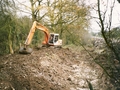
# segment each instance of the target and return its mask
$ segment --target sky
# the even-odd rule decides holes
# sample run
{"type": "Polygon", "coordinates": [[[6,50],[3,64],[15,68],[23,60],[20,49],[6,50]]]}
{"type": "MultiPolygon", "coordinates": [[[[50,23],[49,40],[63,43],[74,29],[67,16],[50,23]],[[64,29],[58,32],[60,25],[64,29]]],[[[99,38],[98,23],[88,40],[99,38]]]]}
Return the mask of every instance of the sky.
{"type": "MultiPolygon", "coordinates": [[[[112,23],[112,27],[115,27],[120,26],[120,16],[119,18],[120,14],[120,9],[119,11],[120,7],[120,4],[116,1],[118,0],[115,0],[115,3],[113,12],[112,23]]],[[[99,20],[93,19],[91,21],[91,28],[89,30],[93,32],[99,32],[100,30],[100,29],[97,23],[95,22],[99,20]]],[[[18,1],[23,4],[23,5],[18,5],[20,4],[17,5],[21,8],[24,8],[24,10],[28,11],[28,7],[26,7],[22,6],[25,4],[25,5],[30,6],[29,0],[15,0],[18,1]]],[[[101,10],[105,11],[104,10],[104,8],[107,4],[107,2],[110,7],[112,5],[110,4],[114,1],[112,0],[100,0],[101,2],[101,10]]],[[[86,0],[86,4],[91,6],[96,4],[97,2],[97,0],[86,0]]],[[[97,17],[98,15],[96,11],[92,10],[91,13],[91,14],[93,17],[97,17]]],[[[23,15],[28,15],[28,16],[30,15],[22,12],[18,14],[23,15]]],[[[107,12],[109,12],[109,7],[108,10],[107,12]]],[[[97,8],[95,5],[94,8],[96,7],[97,8]]],[[[108,17],[108,16],[109,15],[105,16],[108,17]]]]}
{"type": "MultiPolygon", "coordinates": [[[[115,2],[115,3],[113,11],[112,20],[112,28],[119,26],[120,26],[120,5],[117,1],[117,0],[115,2]]],[[[106,0],[101,0],[101,10],[104,11],[104,9],[107,4],[107,2],[109,6],[109,9],[108,7],[106,18],[110,17],[109,16],[108,14],[110,11],[111,3],[112,5],[114,0],[106,0]],[[107,1],[108,1],[110,2],[108,3],[107,1]]],[[[100,30],[100,29],[97,23],[96,22],[97,20],[96,19],[92,19],[91,22],[92,22],[91,29],[95,32],[99,32],[100,30]]],[[[91,11],[91,13],[94,17],[98,16],[97,12],[95,11],[91,11]]],[[[88,0],[91,2],[88,4],[93,4],[98,0],[88,0]]]]}

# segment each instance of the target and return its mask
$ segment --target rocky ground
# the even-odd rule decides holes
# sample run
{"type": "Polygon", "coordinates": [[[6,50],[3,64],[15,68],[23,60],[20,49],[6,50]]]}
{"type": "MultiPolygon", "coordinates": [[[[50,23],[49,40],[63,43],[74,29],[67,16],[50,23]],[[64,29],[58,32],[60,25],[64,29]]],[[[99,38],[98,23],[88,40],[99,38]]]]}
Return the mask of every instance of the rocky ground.
{"type": "Polygon", "coordinates": [[[99,65],[95,64],[91,57],[89,55],[85,50],[80,51],[82,52],[73,51],[67,48],[55,48],[51,47],[49,48],[43,48],[35,49],[33,53],[31,54],[24,55],[16,53],[17,54],[1,56],[0,59],[0,90],[90,90],[89,87],[90,84],[92,84],[93,89],[96,90],[116,90],[110,82],[109,79],[103,71],[103,70],[99,65]]]}

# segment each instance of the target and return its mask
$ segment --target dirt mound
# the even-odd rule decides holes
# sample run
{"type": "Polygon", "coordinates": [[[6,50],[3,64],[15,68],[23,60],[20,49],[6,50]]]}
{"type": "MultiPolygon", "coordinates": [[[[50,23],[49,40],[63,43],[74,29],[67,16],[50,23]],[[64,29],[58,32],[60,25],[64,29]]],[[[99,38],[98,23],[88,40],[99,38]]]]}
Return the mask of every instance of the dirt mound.
{"type": "Polygon", "coordinates": [[[108,90],[110,87],[110,90],[112,90],[112,86],[109,82],[109,80],[105,75],[100,67],[94,63],[90,57],[85,51],[77,52],[73,52],[67,48],[40,48],[38,51],[36,48],[32,54],[24,55],[19,54],[7,55],[3,57],[0,57],[0,62],[1,60],[0,67],[0,90],[89,90],[88,84],[86,80],[87,80],[92,84],[94,89],[97,90],[108,90]]]}

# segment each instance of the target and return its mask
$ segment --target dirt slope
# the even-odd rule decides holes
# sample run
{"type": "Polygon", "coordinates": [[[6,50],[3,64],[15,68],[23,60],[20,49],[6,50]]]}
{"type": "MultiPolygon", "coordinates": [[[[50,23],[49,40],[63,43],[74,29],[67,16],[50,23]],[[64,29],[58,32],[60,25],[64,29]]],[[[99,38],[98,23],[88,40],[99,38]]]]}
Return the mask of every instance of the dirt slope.
{"type": "Polygon", "coordinates": [[[109,82],[109,80],[105,75],[100,67],[94,63],[90,57],[85,51],[77,52],[73,52],[67,48],[60,48],[62,49],[54,48],[40,48],[38,51],[36,48],[32,54],[24,55],[19,54],[7,55],[3,57],[0,57],[0,90],[89,90],[88,85],[86,80],[90,81],[93,86],[94,90],[114,90],[109,82]]]}

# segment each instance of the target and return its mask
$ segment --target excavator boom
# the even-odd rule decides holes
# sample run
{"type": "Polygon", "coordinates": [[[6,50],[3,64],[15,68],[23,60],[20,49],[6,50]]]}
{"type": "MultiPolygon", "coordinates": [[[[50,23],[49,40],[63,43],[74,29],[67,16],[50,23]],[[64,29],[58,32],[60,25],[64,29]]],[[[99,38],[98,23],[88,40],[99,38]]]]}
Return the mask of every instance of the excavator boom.
{"type": "Polygon", "coordinates": [[[33,37],[36,30],[37,29],[38,29],[44,32],[45,34],[45,38],[43,42],[43,44],[47,44],[49,39],[49,34],[48,29],[39,23],[35,21],[34,21],[29,33],[27,38],[24,44],[27,45],[29,45],[31,42],[33,37]]]}
{"type": "Polygon", "coordinates": [[[45,33],[45,37],[43,42],[42,43],[43,45],[47,45],[48,43],[49,38],[49,34],[48,29],[36,21],[34,21],[29,33],[23,47],[20,47],[19,53],[22,54],[28,54],[32,53],[33,50],[32,49],[27,46],[29,46],[31,42],[33,37],[36,30],[37,29],[38,29],[44,32],[45,33]]]}

